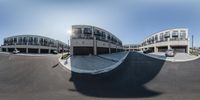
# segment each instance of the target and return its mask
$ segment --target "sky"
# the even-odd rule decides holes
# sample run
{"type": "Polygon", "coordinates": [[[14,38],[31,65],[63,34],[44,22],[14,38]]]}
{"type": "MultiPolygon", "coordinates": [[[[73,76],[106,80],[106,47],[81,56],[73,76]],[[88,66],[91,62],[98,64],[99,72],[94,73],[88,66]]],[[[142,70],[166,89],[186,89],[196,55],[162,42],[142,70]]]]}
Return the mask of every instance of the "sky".
{"type": "Polygon", "coordinates": [[[93,25],[104,29],[112,33],[116,36],[122,40],[123,44],[136,44],[140,43],[147,37],[152,34],[166,29],[173,28],[188,28],[190,40],[192,35],[194,35],[194,45],[200,47],[200,27],[200,1],[196,0],[131,0],[0,0],[0,44],[4,43],[3,42],[3,38],[14,35],[29,34],[40,35],[49,37],[55,39],[60,40],[66,43],[69,39],[69,35],[68,31],[71,29],[71,25],[85,25],[93,25]]]}

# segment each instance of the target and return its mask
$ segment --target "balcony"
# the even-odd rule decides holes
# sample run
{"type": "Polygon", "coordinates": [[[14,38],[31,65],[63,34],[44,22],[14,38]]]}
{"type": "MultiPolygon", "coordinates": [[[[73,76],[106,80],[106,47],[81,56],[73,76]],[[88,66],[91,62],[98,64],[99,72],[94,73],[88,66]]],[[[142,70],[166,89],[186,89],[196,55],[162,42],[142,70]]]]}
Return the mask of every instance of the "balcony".
{"type": "Polygon", "coordinates": [[[166,45],[170,44],[177,45],[188,45],[188,39],[186,38],[174,38],[176,39],[170,38],[172,39],[167,38],[169,39],[165,39],[158,41],[153,42],[155,43],[149,42],[151,43],[146,42],[148,43],[143,43],[142,46],[146,46],[159,45],[166,45]]]}

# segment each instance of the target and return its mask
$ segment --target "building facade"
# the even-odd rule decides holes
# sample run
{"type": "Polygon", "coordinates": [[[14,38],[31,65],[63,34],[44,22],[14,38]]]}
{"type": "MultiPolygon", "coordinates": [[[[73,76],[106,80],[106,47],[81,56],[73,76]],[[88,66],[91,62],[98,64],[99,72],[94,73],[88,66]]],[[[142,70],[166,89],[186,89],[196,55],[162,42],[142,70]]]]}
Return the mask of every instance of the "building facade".
{"type": "Polygon", "coordinates": [[[62,50],[67,51],[69,46],[66,45],[68,44],[63,43],[63,42],[46,37],[42,36],[34,35],[16,35],[18,36],[13,36],[5,38],[4,41],[3,45],[1,47],[2,51],[5,52],[12,52],[16,49],[20,51],[20,53],[53,53],[53,51],[56,51],[61,52],[62,50]]]}
{"type": "Polygon", "coordinates": [[[70,40],[70,54],[73,55],[92,55],[105,54],[119,52],[123,50],[122,43],[120,39],[119,39],[115,36],[109,32],[105,30],[94,26],[84,25],[73,25],[72,28],[72,32],[70,40]]]}
{"type": "Polygon", "coordinates": [[[188,33],[188,29],[184,28],[177,28],[173,29],[170,29],[159,32],[156,33],[150,36],[144,40],[141,47],[139,48],[142,50],[149,49],[153,51],[154,52],[164,52],[168,49],[173,49],[177,52],[182,52],[189,53],[189,42],[188,33]]]}
{"type": "Polygon", "coordinates": [[[140,46],[142,45],[138,44],[125,44],[127,45],[123,45],[124,52],[125,51],[140,51],[140,46]]]}

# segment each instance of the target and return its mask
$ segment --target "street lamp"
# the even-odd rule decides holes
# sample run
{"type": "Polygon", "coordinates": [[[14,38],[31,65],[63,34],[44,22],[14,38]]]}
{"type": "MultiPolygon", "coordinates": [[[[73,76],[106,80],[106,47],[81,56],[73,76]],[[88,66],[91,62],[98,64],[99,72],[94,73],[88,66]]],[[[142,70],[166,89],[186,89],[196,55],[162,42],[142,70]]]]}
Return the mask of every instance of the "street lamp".
{"type": "Polygon", "coordinates": [[[68,36],[69,36],[68,43],[68,53],[70,52],[69,48],[70,50],[70,45],[69,44],[70,38],[72,34],[72,30],[70,28],[67,32],[68,36]]]}
{"type": "Polygon", "coordinates": [[[69,44],[69,38],[68,41],[68,48],[67,46],[68,50],[68,54],[69,52],[70,47],[69,44]]]}
{"type": "Polygon", "coordinates": [[[192,34],[192,53],[194,48],[193,47],[193,42],[194,36],[192,34]]]}

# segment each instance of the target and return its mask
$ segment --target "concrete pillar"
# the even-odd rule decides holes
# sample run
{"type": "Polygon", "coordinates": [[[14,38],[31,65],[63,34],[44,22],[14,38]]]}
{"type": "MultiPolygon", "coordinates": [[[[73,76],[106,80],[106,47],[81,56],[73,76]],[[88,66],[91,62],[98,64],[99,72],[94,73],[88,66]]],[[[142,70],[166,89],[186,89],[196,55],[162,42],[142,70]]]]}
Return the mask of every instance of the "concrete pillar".
{"type": "MultiPolygon", "coordinates": [[[[26,53],[28,53],[28,47],[26,47],[26,53]]],[[[28,46],[28,42],[26,42],[26,46],[28,46]]]]}
{"type": "Polygon", "coordinates": [[[111,54],[111,44],[109,42],[109,54],[111,54]]]}
{"type": "Polygon", "coordinates": [[[39,55],[41,52],[40,47],[38,50],[39,55]]]}
{"type": "Polygon", "coordinates": [[[188,55],[190,52],[190,47],[189,49],[190,45],[189,40],[186,41],[188,41],[187,50],[188,55]]]}
{"type": "Polygon", "coordinates": [[[28,53],[28,48],[26,48],[26,53],[28,53]]]}
{"type": "Polygon", "coordinates": [[[16,49],[16,42],[14,48],[16,49]]]}
{"type": "Polygon", "coordinates": [[[8,48],[6,48],[6,52],[8,52],[8,48]]]}
{"type": "Polygon", "coordinates": [[[18,44],[19,43],[19,39],[20,38],[16,37],[17,39],[16,43],[18,44]]]}
{"type": "Polygon", "coordinates": [[[187,48],[187,52],[189,55],[189,50],[190,50],[188,45],[187,48]]]}
{"type": "Polygon", "coordinates": [[[171,49],[171,47],[172,46],[168,45],[168,49],[171,49]]]}
{"type": "Polygon", "coordinates": [[[38,39],[37,44],[41,45],[40,44],[40,38],[38,36],[37,41],[38,39]]]}
{"type": "Polygon", "coordinates": [[[94,27],[92,27],[92,37],[94,37],[94,27]]]}
{"type": "Polygon", "coordinates": [[[158,49],[155,45],[154,50],[154,52],[158,52],[158,49]]]}
{"type": "Polygon", "coordinates": [[[117,52],[117,45],[116,47],[116,54],[117,52]]]}
{"type": "Polygon", "coordinates": [[[69,51],[71,56],[73,56],[73,47],[72,42],[72,38],[70,36],[70,46],[69,51]]]}
{"type": "Polygon", "coordinates": [[[93,43],[93,47],[94,55],[97,55],[97,44],[96,37],[94,37],[93,43]]]}
{"type": "Polygon", "coordinates": [[[49,55],[51,53],[51,49],[49,49],[48,51],[49,55]]]}
{"type": "Polygon", "coordinates": [[[70,55],[74,56],[73,55],[73,47],[74,46],[70,45],[70,55]]]}
{"type": "Polygon", "coordinates": [[[81,28],[81,37],[84,37],[84,28],[81,28]]]}

